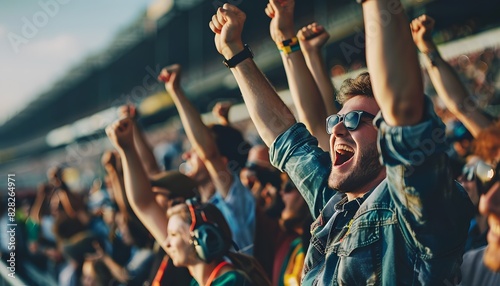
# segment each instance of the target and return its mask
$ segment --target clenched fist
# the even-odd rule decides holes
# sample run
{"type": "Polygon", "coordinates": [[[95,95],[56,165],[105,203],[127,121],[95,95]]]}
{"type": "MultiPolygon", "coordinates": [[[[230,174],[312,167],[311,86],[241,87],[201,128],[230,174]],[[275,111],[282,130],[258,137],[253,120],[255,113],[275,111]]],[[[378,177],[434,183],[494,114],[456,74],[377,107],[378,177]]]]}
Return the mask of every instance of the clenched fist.
{"type": "Polygon", "coordinates": [[[135,120],[138,117],[137,112],[135,105],[131,104],[126,104],[126,105],[119,106],[117,111],[118,115],[118,118],[131,118],[135,120]]]}
{"type": "Polygon", "coordinates": [[[233,5],[227,3],[218,9],[216,14],[212,18],[209,24],[210,28],[215,34],[215,39],[214,39],[217,51],[227,59],[229,59],[243,50],[244,46],[241,37],[244,24],[246,17],[245,13],[233,5]]]}
{"type": "Polygon", "coordinates": [[[120,150],[121,149],[134,148],[133,130],[133,126],[134,122],[131,118],[124,118],[116,121],[106,128],[106,133],[108,137],[115,147],[120,150]]]}
{"type": "Polygon", "coordinates": [[[270,0],[265,9],[267,16],[271,18],[270,29],[270,33],[273,40],[277,45],[281,43],[286,40],[293,38],[295,36],[294,27],[294,7],[295,5],[294,0],[270,0]]]}
{"type": "Polygon", "coordinates": [[[297,35],[301,48],[309,52],[315,51],[319,51],[325,44],[328,40],[330,36],[323,26],[319,25],[315,22],[304,27],[298,31],[297,35]]]}
{"type": "Polygon", "coordinates": [[[413,20],[410,24],[411,31],[414,42],[419,50],[423,53],[427,53],[432,50],[436,49],[436,47],[432,40],[431,34],[434,28],[435,20],[429,16],[424,14],[413,20]]]}
{"type": "Polygon", "coordinates": [[[180,84],[181,72],[182,70],[180,65],[179,64],[176,64],[163,68],[158,77],[158,81],[159,80],[165,83],[165,89],[171,93],[176,90],[180,89],[180,84]]]}

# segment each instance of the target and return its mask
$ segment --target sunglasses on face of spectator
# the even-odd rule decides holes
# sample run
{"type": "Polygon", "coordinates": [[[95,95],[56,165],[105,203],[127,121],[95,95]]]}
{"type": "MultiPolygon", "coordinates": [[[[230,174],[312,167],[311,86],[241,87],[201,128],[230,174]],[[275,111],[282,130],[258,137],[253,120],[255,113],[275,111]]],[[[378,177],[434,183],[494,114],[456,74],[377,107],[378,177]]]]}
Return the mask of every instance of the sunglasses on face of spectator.
{"type": "Polygon", "coordinates": [[[372,114],[365,111],[355,110],[342,115],[343,114],[334,114],[327,117],[326,122],[326,130],[328,134],[332,135],[332,130],[338,123],[342,122],[347,130],[352,131],[357,129],[361,121],[361,117],[367,117],[371,119],[375,118],[375,115],[372,114]]]}
{"type": "Polygon", "coordinates": [[[468,182],[476,181],[479,185],[479,189],[481,194],[485,194],[492,186],[495,182],[499,180],[499,168],[500,164],[496,164],[496,167],[493,166],[482,161],[478,161],[477,163],[471,166],[464,166],[462,173],[463,179],[468,182]]]}

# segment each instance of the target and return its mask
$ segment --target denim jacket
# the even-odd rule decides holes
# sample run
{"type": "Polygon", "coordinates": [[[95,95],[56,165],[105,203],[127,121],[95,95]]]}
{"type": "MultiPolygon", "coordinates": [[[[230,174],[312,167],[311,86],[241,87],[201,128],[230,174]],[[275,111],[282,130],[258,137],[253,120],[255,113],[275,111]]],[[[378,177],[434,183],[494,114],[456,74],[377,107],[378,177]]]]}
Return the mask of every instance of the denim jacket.
{"type": "Polygon", "coordinates": [[[270,149],[271,163],[280,170],[287,172],[305,199],[315,220],[311,227],[312,236],[303,271],[302,285],[454,285],[460,281],[460,265],[470,220],[473,214],[473,206],[463,188],[452,179],[448,171],[448,159],[445,153],[444,125],[434,112],[430,101],[426,99],[426,112],[421,123],[413,126],[400,126],[392,127],[386,124],[380,113],[373,121],[378,129],[378,146],[381,163],[386,166],[387,176],[379,185],[365,195],[361,205],[348,223],[344,222],[342,236],[330,236],[340,212],[338,206],[346,202],[345,195],[328,188],[328,178],[331,167],[330,154],[319,149],[317,141],[300,122],[295,124],[275,140],[270,149]]]}

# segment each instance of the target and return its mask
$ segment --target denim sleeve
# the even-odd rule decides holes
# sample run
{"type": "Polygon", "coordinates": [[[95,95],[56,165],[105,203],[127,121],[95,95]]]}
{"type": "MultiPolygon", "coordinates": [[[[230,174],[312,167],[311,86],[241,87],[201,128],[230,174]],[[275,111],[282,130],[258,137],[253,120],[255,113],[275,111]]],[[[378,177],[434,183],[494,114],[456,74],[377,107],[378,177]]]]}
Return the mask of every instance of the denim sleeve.
{"type": "Polygon", "coordinates": [[[276,138],[269,150],[271,163],[280,170],[287,173],[302,195],[307,203],[313,217],[316,218],[326,203],[336,192],[328,188],[328,178],[331,167],[331,160],[328,152],[325,152],[319,148],[317,139],[313,137],[302,123],[297,123],[276,138]]]}
{"type": "Polygon", "coordinates": [[[460,234],[468,228],[468,220],[471,213],[471,206],[466,194],[454,181],[448,167],[449,162],[446,153],[445,126],[438,116],[434,113],[432,102],[426,97],[424,115],[421,123],[411,126],[389,126],[379,114],[374,121],[379,130],[378,143],[381,163],[385,165],[387,170],[388,187],[392,198],[395,203],[402,227],[408,239],[413,242],[419,251],[436,254],[434,250],[438,249],[442,251],[448,250],[453,246],[458,247],[460,234]],[[450,238],[447,245],[437,246],[436,235],[442,235],[450,238]]]}

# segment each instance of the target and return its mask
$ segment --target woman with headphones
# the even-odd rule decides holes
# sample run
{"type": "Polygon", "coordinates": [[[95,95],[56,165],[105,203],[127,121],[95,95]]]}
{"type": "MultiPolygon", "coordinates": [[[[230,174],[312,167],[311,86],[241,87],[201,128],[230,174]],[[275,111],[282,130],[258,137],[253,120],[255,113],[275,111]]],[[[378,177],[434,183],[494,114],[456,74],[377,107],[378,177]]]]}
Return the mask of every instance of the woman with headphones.
{"type": "Polygon", "coordinates": [[[156,202],[155,195],[152,190],[151,183],[144,169],[133,139],[134,123],[130,118],[124,118],[113,123],[106,130],[108,136],[117,149],[122,159],[125,188],[128,201],[134,212],[140,220],[171,258],[175,266],[187,267],[194,279],[190,285],[235,285],[239,286],[244,285],[267,286],[271,285],[262,268],[253,257],[228,251],[232,244],[232,236],[228,225],[219,209],[211,204],[198,204],[196,200],[189,200],[184,204],[177,205],[169,208],[166,216],[164,209],[156,202]]]}
{"type": "Polygon", "coordinates": [[[212,204],[203,204],[199,205],[195,200],[187,200],[185,204],[176,205],[168,210],[167,215],[169,219],[168,226],[168,234],[163,246],[176,266],[184,266],[188,268],[193,278],[191,285],[255,285],[243,271],[239,270],[229,261],[230,257],[237,254],[229,252],[232,242],[230,229],[221,212],[212,204]]]}

